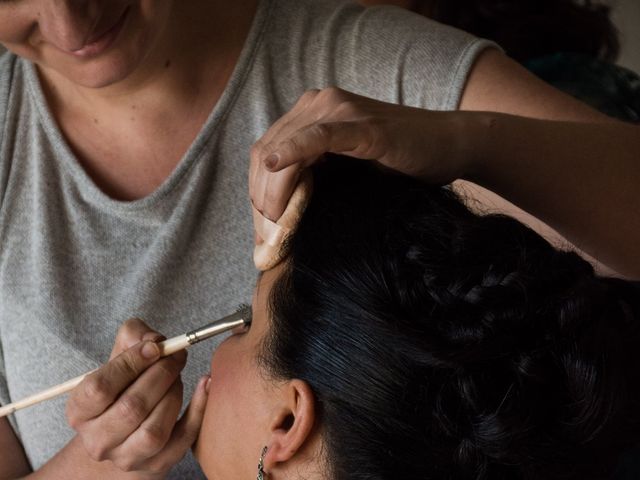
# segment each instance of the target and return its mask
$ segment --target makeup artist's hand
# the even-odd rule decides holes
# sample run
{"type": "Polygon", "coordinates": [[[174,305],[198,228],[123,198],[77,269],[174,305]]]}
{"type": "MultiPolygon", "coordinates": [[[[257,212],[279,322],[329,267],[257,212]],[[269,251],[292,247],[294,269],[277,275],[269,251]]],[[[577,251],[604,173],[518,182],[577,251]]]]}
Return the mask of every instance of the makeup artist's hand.
{"type": "Polygon", "coordinates": [[[437,112],[385,103],[334,88],[312,90],[302,96],[292,110],[279,119],[252,147],[249,183],[251,200],[262,214],[274,221],[281,216],[296,185],[300,170],[313,164],[326,152],[340,153],[363,159],[371,159],[387,167],[432,183],[446,184],[463,175],[469,146],[463,143],[465,136],[460,134],[466,112],[437,112]]]}
{"type": "Polygon", "coordinates": [[[185,351],[160,359],[156,342],[163,339],[159,333],[153,331],[141,320],[133,319],[124,323],[118,332],[110,360],[107,364],[86,378],[70,395],[66,410],[69,423],[75,429],[91,459],[100,462],[109,460],[122,471],[141,473],[141,478],[150,479],[163,478],[167,471],[180,460],[196,440],[200,427],[206,402],[205,378],[201,379],[188,409],[178,421],[178,417],[182,404],[183,386],[179,375],[185,365],[187,355],[185,351]]]}

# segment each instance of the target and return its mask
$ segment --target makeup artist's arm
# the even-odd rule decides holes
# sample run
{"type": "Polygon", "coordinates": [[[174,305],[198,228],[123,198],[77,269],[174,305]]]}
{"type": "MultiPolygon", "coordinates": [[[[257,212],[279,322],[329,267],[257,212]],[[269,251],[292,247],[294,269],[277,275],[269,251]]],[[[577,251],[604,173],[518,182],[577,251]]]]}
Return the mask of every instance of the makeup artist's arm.
{"type": "MultiPolygon", "coordinates": [[[[467,116],[465,120],[466,166],[462,177],[475,183],[460,186],[462,193],[470,186],[480,185],[496,194],[485,197],[484,204],[489,205],[497,199],[498,208],[505,209],[499,195],[528,212],[552,227],[582,250],[627,278],[640,280],[640,196],[637,189],[640,184],[640,127],[626,124],[587,124],[583,123],[535,120],[501,114],[480,113],[467,116]]],[[[483,192],[476,190],[474,196],[480,199],[483,192]]],[[[513,215],[519,217],[517,210],[513,215]]]]}
{"type": "Polygon", "coordinates": [[[0,452],[3,452],[0,456],[0,480],[18,478],[26,475],[30,473],[31,469],[22,446],[19,440],[15,434],[7,418],[0,418],[0,452]]]}
{"type": "Polygon", "coordinates": [[[33,472],[25,455],[23,447],[6,418],[0,418],[0,480],[33,479],[65,479],[120,480],[142,480],[150,477],[143,477],[135,473],[128,474],[123,472],[113,465],[106,462],[98,463],[90,459],[79,439],[75,438],[47,464],[37,472],[33,472]]]}
{"type": "Polygon", "coordinates": [[[571,243],[610,268],[629,278],[640,278],[640,256],[638,252],[638,198],[632,193],[637,189],[640,152],[640,128],[612,120],[542,82],[499,52],[490,49],[480,57],[467,83],[461,106],[463,110],[504,112],[505,116],[467,112],[435,112],[383,103],[335,89],[307,92],[291,111],[275,123],[255,145],[251,152],[250,193],[255,206],[269,218],[279,218],[295,185],[299,168],[311,165],[322,154],[328,151],[376,160],[385,166],[438,183],[447,183],[458,178],[457,187],[463,186],[469,197],[483,207],[519,218],[557,245],[571,243]],[[497,155],[479,176],[478,171],[491,155],[497,155]],[[273,171],[266,164],[270,158],[278,161],[273,171]],[[469,180],[494,189],[504,198],[469,180]],[[540,118],[548,121],[535,121],[520,117],[540,118]]]}
{"type": "MultiPolygon", "coordinates": [[[[67,403],[67,418],[78,434],[44,466],[23,478],[50,480],[86,479],[97,480],[155,480],[164,478],[171,467],[180,461],[196,440],[199,431],[206,402],[206,394],[202,378],[185,414],[178,420],[182,402],[182,385],[179,375],[186,362],[186,351],[160,359],[156,341],[161,337],[141,321],[133,319],[125,323],[118,333],[110,362],[89,376],[71,393],[67,403]]],[[[10,446],[13,452],[20,452],[19,446],[14,441],[10,446]]],[[[24,470],[23,465],[16,464],[12,468],[24,470]]]]}

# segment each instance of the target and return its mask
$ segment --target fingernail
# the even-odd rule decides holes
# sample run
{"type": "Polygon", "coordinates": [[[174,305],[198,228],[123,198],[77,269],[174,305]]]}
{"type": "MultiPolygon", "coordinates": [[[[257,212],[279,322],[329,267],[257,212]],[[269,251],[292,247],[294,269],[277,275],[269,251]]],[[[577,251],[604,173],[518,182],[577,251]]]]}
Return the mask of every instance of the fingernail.
{"type": "Polygon", "coordinates": [[[211,377],[208,377],[205,384],[205,392],[208,394],[210,390],[211,381],[211,377]]]}
{"type": "Polygon", "coordinates": [[[154,342],[147,342],[143,347],[141,352],[143,357],[144,357],[148,359],[152,359],[159,355],[159,349],[158,345],[154,342]]]}
{"type": "Polygon", "coordinates": [[[280,157],[277,153],[271,153],[265,160],[265,164],[267,168],[271,170],[275,168],[276,167],[280,157]]]}

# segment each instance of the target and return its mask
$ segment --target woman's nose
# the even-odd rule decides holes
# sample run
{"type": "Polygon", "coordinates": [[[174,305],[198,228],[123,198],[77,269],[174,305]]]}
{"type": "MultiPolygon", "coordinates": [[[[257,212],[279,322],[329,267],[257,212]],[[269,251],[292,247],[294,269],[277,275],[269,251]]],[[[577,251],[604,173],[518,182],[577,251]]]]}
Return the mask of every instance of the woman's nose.
{"type": "Polygon", "coordinates": [[[38,20],[41,31],[45,38],[59,48],[70,52],[79,50],[92,40],[92,36],[101,33],[94,31],[99,21],[99,9],[97,0],[44,0],[45,7],[41,10],[38,20]]]}

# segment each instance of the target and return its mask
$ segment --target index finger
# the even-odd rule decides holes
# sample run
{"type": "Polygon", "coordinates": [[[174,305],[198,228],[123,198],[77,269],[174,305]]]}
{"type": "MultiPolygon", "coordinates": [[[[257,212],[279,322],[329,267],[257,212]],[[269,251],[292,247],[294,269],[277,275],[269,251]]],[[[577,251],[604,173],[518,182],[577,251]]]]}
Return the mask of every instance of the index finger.
{"type": "Polygon", "coordinates": [[[261,173],[261,169],[265,155],[264,147],[271,144],[274,137],[281,133],[284,129],[300,118],[317,97],[321,90],[313,89],[304,93],[290,111],[286,113],[273,123],[268,129],[253,145],[251,149],[251,158],[249,172],[249,190],[250,196],[253,200],[257,176],[261,173]]]}
{"type": "Polygon", "coordinates": [[[67,405],[67,416],[72,427],[83,423],[102,414],[118,397],[127,387],[131,384],[151,365],[160,357],[160,351],[158,345],[151,341],[144,341],[125,351],[85,378],[79,386],[71,392],[67,405]]]}
{"type": "Polygon", "coordinates": [[[298,118],[314,101],[320,92],[318,89],[312,89],[305,92],[291,109],[275,121],[261,137],[254,144],[255,149],[254,153],[258,156],[263,153],[261,150],[263,146],[270,144],[272,140],[285,126],[298,118]]]}
{"type": "Polygon", "coordinates": [[[152,341],[157,342],[165,339],[161,334],[154,330],[140,318],[130,318],[123,323],[118,330],[113,348],[110,357],[110,361],[114,358],[135,345],[143,341],[152,341]]]}

